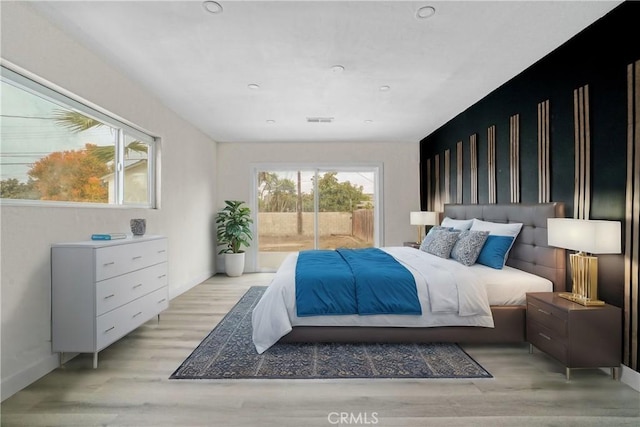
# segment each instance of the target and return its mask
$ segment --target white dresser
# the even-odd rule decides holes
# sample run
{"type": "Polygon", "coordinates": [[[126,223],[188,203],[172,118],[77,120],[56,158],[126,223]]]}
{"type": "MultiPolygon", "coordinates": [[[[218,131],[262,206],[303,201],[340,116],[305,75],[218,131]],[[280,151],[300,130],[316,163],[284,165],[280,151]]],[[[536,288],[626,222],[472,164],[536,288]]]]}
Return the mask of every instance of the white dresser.
{"type": "Polygon", "coordinates": [[[169,300],[167,269],[167,239],[162,236],[145,236],[109,241],[85,241],[52,245],[51,257],[52,267],[52,352],[93,353],[93,367],[97,368],[98,352],[168,308],[169,300]]]}

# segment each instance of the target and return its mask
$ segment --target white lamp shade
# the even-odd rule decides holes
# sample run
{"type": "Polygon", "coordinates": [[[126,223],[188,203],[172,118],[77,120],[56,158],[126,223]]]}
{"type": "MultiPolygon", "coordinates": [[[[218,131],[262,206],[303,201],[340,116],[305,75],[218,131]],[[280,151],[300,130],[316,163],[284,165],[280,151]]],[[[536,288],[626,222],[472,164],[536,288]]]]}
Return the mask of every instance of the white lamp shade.
{"type": "Polygon", "coordinates": [[[548,244],[552,246],[595,254],[617,254],[621,252],[621,223],[617,221],[591,220],[586,220],[567,218],[547,218],[548,236],[548,244]]]}
{"type": "Polygon", "coordinates": [[[416,212],[410,212],[410,225],[439,225],[439,213],[430,211],[418,211],[416,212]]]}

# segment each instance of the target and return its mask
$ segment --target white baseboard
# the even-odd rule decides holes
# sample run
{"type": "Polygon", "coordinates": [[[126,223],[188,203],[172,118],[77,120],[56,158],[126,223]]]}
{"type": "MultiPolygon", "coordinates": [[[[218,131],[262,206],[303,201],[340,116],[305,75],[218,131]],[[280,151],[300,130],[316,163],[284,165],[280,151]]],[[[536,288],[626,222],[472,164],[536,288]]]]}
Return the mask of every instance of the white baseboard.
{"type": "Polygon", "coordinates": [[[3,401],[20,391],[58,367],[60,359],[58,353],[54,353],[49,356],[31,365],[25,369],[2,380],[0,386],[0,399],[3,401]]]}
{"type": "Polygon", "coordinates": [[[208,271],[203,273],[176,289],[170,289],[170,300],[178,296],[215,275],[217,273],[210,271],[208,271]]]}
{"type": "Polygon", "coordinates": [[[635,371],[625,365],[621,365],[620,376],[620,381],[628,385],[636,391],[640,392],[640,372],[635,371]]]}

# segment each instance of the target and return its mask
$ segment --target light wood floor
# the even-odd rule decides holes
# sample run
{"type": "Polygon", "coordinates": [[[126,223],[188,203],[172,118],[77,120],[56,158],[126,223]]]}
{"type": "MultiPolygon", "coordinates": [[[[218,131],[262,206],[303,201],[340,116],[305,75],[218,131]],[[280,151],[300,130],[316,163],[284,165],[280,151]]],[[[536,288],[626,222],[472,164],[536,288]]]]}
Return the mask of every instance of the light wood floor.
{"type": "Polygon", "coordinates": [[[573,372],[571,381],[565,380],[564,369],[542,353],[529,354],[527,346],[465,346],[466,351],[494,375],[492,379],[462,380],[168,380],[171,374],[246,291],[251,285],[268,285],[272,274],[246,274],[239,278],[215,276],[172,301],[169,309],[163,313],[159,322],[150,322],[100,353],[98,370],[91,369],[92,355],[81,355],[2,403],[2,426],[298,426],[364,425],[397,426],[638,426],[640,421],[640,394],[599,370],[578,370],[573,372]],[[347,418],[340,422],[339,413],[345,413],[347,418]]]}

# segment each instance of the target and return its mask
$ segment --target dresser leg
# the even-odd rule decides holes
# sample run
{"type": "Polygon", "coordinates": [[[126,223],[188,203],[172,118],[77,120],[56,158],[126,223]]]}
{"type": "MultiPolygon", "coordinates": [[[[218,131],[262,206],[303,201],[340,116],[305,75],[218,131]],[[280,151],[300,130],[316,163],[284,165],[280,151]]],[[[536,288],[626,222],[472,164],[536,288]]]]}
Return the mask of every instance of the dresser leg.
{"type": "Polygon", "coordinates": [[[611,370],[611,376],[613,380],[618,380],[619,378],[619,372],[620,368],[616,367],[612,367],[611,370]]]}
{"type": "Polygon", "coordinates": [[[566,378],[568,380],[570,380],[570,372],[571,372],[570,368],[566,367],[568,368],[565,368],[566,378]]]}
{"type": "Polygon", "coordinates": [[[533,354],[534,351],[533,346],[532,344],[529,344],[529,353],[532,354],[533,354]]]}
{"type": "Polygon", "coordinates": [[[93,369],[97,369],[98,365],[98,352],[94,352],[93,355],[93,369]]]}

